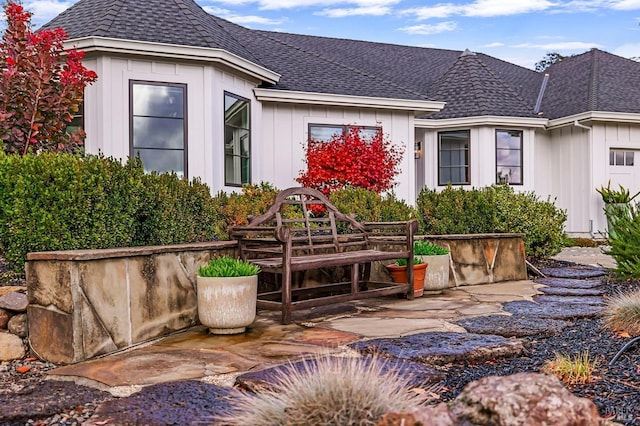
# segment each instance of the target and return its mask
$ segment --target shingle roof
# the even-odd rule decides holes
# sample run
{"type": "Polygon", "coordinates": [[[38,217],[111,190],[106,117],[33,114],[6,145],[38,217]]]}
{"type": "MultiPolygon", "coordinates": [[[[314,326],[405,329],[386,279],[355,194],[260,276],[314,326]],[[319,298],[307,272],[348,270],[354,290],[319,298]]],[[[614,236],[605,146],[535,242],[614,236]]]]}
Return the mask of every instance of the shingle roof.
{"type": "Polygon", "coordinates": [[[588,111],[630,112],[640,113],[640,63],[596,49],[592,49],[588,52],[568,58],[549,67],[549,81],[542,104],[541,109],[546,117],[553,118],[563,117],[588,111]]]}
{"type": "MultiPolygon", "coordinates": [[[[462,55],[461,51],[415,47],[382,43],[252,30],[208,14],[192,0],[81,0],[44,26],[65,28],[71,38],[94,36],[224,49],[245,59],[278,72],[282,77],[273,89],[399,99],[447,101],[446,109],[429,118],[445,118],[487,115],[532,117],[544,75],[484,54],[462,55]]],[[[640,112],[640,64],[599,50],[591,51],[550,66],[550,77],[541,108],[544,117],[555,118],[592,110],[627,112],[640,112]]]]}
{"type": "Polygon", "coordinates": [[[508,84],[477,55],[466,50],[435,85],[436,91],[435,98],[446,100],[447,104],[443,110],[430,117],[435,119],[493,115],[504,116],[535,117],[534,108],[530,99],[526,100],[513,88],[508,84]]]}

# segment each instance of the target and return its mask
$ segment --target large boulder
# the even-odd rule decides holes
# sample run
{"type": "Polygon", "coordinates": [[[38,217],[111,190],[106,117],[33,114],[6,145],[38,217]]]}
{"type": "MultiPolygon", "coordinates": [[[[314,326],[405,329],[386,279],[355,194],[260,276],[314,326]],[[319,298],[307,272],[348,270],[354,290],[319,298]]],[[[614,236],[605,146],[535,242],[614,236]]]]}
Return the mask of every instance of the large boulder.
{"type": "Polygon", "coordinates": [[[12,311],[19,312],[26,312],[28,301],[27,297],[25,294],[18,292],[11,292],[4,295],[0,296],[0,308],[12,311]]]}
{"type": "Polygon", "coordinates": [[[0,361],[9,361],[22,358],[25,354],[25,351],[22,339],[15,335],[7,332],[0,332],[0,361]]]}
{"type": "Polygon", "coordinates": [[[381,426],[429,426],[433,425],[448,426],[482,425],[487,426],[594,426],[612,424],[600,416],[594,403],[590,399],[577,397],[570,393],[555,376],[535,373],[520,373],[508,376],[490,376],[468,384],[453,402],[448,405],[444,403],[417,409],[408,413],[389,413],[377,424],[381,426]]]}

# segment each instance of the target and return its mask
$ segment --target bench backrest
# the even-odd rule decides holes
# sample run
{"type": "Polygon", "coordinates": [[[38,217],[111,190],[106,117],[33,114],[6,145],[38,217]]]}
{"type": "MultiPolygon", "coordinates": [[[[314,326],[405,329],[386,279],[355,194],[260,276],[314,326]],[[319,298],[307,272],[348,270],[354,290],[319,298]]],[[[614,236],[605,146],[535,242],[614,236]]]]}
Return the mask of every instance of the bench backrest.
{"type": "Polygon", "coordinates": [[[341,252],[368,247],[368,235],[364,226],[351,215],[342,214],[320,191],[309,188],[297,187],[284,190],[278,194],[274,203],[265,214],[250,218],[248,227],[265,226],[287,226],[291,232],[295,251],[311,254],[330,251],[335,252],[341,252]]]}

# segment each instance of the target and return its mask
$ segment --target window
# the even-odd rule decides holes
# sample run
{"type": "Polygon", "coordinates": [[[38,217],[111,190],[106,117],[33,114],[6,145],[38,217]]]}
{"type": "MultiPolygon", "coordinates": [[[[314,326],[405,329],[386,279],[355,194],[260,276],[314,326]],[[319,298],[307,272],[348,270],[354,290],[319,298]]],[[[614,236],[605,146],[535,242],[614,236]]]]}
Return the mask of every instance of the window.
{"type": "Polygon", "coordinates": [[[522,132],[510,130],[496,130],[496,182],[502,184],[523,185],[522,160],[522,132]]]}
{"type": "Polygon", "coordinates": [[[360,126],[338,125],[329,125],[309,124],[309,140],[327,142],[331,140],[333,136],[345,134],[355,127],[359,128],[360,136],[365,139],[370,139],[374,137],[381,131],[381,127],[371,126],[360,126]]]}
{"type": "Polygon", "coordinates": [[[225,155],[225,184],[229,186],[240,186],[244,184],[250,183],[250,116],[249,112],[251,103],[247,100],[231,94],[225,93],[224,99],[225,117],[224,151],[225,155]]]}
{"type": "Polygon", "coordinates": [[[622,166],[634,166],[634,151],[623,150],[619,149],[610,149],[609,160],[609,165],[622,166]]]}
{"type": "Polygon", "coordinates": [[[130,81],[130,138],[132,156],[140,155],[145,171],[169,172],[173,171],[180,177],[186,176],[187,171],[186,156],[187,127],[186,118],[186,85],[175,84],[130,81]]]}
{"type": "Polygon", "coordinates": [[[74,115],[72,120],[67,124],[65,129],[65,133],[69,134],[73,134],[79,130],[84,130],[84,102],[81,102],[78,107],[78,111],[74,115]]]}
{"type": "Polygon", "coordinates": [[[463,131],[459,131],[443,132],[439,133],[438,160],[439,165],[438,170],[438,179],[439,185],[446,185],[450,183],[455,185],[470,184],[469,155],[470,133],[467,129],[463,131]]]}

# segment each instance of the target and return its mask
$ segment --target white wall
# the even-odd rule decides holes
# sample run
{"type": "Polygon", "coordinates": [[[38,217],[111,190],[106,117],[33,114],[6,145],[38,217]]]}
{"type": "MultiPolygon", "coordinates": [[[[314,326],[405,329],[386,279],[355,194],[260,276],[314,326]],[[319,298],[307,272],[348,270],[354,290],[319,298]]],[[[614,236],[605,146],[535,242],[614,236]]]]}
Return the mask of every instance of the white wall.
{"type": "Polygon", "coordinates": [[[129,134],[129,80],[187,84],[188,174],[190,178],[199,177],[208,184],[214,193],[222,189],[235,191],[239,188],[224,187],[224,107],[223,100],[225,91],[250,99],[251,105],[252,146],[253,147],[252,170],[254,176],[260,176],[262,163],[255,148],[262,145],[260,129],[261,125],[262,107],[252,94],[257,82],[243,78],[220,67],[196,63],[170,63],[160,61],[102,56],[84,61],[86,66],[96,71],[99,77],[98,82],[87,88],[85,98],[85,128],[87,133],[86,150],[91,153],[101,152],[108,156],[125,159],[130,155],[129,134]]]}
{"type": "Polygon", "coordinates": [[[308,124],[358,125],[365,126],[381,125],[384,133],[394,144],[406,147],[401,166],[402,174],[396,178],[397,186],[394,188],[398,197],[412,204],[415,202],[415,176],[413,148],[414,144],[414,123],[412,114],[404,111],[387,111],[353,108],[345,108],[277,103],[265,103],[262,108],[262,129],[260,151],[260,180],[268,181],[281,189],[299,185],[294,181],[306,167],[304,145],[308,137],[308,124]]]}

